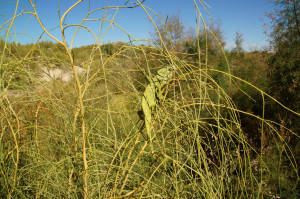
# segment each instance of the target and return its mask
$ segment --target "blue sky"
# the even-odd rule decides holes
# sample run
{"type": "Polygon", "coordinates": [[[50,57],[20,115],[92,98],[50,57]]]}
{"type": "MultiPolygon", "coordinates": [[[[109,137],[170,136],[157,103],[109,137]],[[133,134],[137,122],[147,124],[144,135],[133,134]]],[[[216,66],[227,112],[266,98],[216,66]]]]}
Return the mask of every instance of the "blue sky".
{"type": "MultiPolygon", "coordinates": [[[[234,46],[234,41],[235,33],[239,32],[243,34],[244,42],[244,48],[248,50],[259,49],[267,45],[267,38],[264,34],[264,23],[268,23],[268,19],[265,16],[266,12],[272,11],[272,6],[269,0],[205,0],[211,7],[207,10],[215,22],[220,24],[224,34],[224,38],[227,44],[226,47],[230,49],[234,46]]],[[[111,10],[107,12],[107,19],[111,19],[115,15],[114,21],[121,27],[137,39],[144,39],[150,37],[149,33],[154,31],[154,29],[145,12],[142,8],[136,8],[134,9],[127,9],[111,10]]],[[[195,9],[193,0],[146,0],[144,5],[152,9],[158,14],[163,17],[179,14],[183,23],[187,27],[195,27],[195,9]]],[[[21,43],[27,43],[34,42],[38,37],[42,31],[35,19],[29,14],[17,18],[14,25],[10,31],[12,40],[16,40],[21,43]]],[[[46,28],[50,30],[57,38],[61,39],[58,27],[58,16],[57,7],[59,0],[37,0],[36,8],[41,19],[46,28]]],[[[111,5],[121,5],[128,0],[85,0],[80,4],[70,13],[65,22],[69,24],[79,24],[88,11],[89,5],[91,9],[111,5]]],[[[104,35],[103,42],[116,41],[128,41],[128,35],[115,26],[104,35]]],[[[16,0],[6,0],[5,3],[0,3],[0,24],[3,24],[5,20],[12,16],[16,0]]],[[[74,46],[86,45],[95,41],[89,33],[80,29],[74,43],[74,46]]],[[[99,31],[101,23],[100,21],[84,23],[98,36],[101,36],[109,26],[109,22],[104,22],[102,31],[99,31]]],[[[32,10],[27,0],[20,0],[18,14],[22,11],[32,10]]],[[[62,0],[60,6],[62,12],[75,2],[75,0],[62,0]]],[[[66,31],[67,41],[70,43],[76,28],[71,28],[66,31]]],[[[89,18],[95,19],[104,17],[104,10],[92,14],[89,18]]],[[[204,9],[201,9],[202,13],[209,23],[209,18],[204,9]]],[[[154,17],[154,12],[148,10],[150,15],[154,17]]],[[[4,32],[1,28],[0,33],[3,37],[4,32]]],[[[43,40],[49,39],[46,35],[43,40]]],[[[130,2],[137,2],[134,0],[130,0],[130,2]]]]}

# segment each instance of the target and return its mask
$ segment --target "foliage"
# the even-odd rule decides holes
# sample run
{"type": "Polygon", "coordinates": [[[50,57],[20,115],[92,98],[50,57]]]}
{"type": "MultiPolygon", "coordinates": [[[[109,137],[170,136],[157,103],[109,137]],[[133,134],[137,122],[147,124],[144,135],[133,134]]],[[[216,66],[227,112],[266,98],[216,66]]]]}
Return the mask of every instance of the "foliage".
{"type": "Polygon", "coordinates": [[[181,43],[182,47],[182,51],[188,54],[196,60],[199,59],[199,56],[198,52],[206,52],[207,57],[203,56],[200,55],[200,57],[203,57],[201,61],[201,62],[205,63],[205,62],[208,56],[208,61],[210,61],[210,64],[214,65],[218,63],[222,59],[223,55],[222,49],[224,48],[225,44],[223,33],[220,27],[220,24],[213,23],[209,23],[211,24],[205,26],[201,29],[197,30],[197,32],[192,28],[190,27],[188,31],[185,35],[181,43]]]}
{"type": "MultiPolygon", "coordinates": [[[[270,69],[270,81],[272,94],[279,99],[285,104],[296,111],[300,111],[300,92],[299,94],[300,86],[300,37],[300,1],[298,0],[289,1],[285,0],[278,0],[273,3],[279,8],[270,15],[274,27],[270,35],[272,40],[272,44],[275,51],[274,55],[270,57],[268,64],[270,69]]],[[[294,129],[300,129],[300,123],[297,122],[298,118],[283,111],[278,111],[280,120],[285,121],[288,125],[294,129]]]]}

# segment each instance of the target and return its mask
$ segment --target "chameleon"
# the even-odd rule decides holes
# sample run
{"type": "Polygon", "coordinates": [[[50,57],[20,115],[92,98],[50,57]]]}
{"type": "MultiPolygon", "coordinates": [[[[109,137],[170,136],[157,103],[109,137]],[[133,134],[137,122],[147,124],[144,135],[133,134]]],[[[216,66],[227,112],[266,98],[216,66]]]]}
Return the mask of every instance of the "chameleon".
{"type": "Polygon", "coordinates": [[[162,88],[167,84],[169,80],[172,76],[172,69],[170,66],[165,68],[160,69],[157,71],[157,75],[150,79],[150,82],[145,89],[142,99],[142,109],[144,116],[145,126],[148,138],[150,142],[150,146],[152,151],[153,151],[152,138],[153,140],[152,124],[152,117],[153,113],[160,103],[161,99],[162,101],[163,95],[162,88]]]}

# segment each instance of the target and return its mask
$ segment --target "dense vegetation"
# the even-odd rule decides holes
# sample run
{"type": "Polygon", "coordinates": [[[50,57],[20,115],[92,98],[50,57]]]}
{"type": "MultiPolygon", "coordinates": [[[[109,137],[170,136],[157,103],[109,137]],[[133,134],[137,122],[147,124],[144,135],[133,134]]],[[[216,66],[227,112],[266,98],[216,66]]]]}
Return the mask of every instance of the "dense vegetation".
{"type": "MultiPolygon", "coordinates": [[[[300,198],[299,184],[300,144],[299,140],[300,124],[300,78],[300,28],[299,24],[300,12],[300,1],[279,0],[274,2],[280,9],[272,14],[273,28],[270,33],[273,51],[259,51],[247,52],[242,47],[243,39],[240,33],[236,33],[236,46],[232,51],[224,50],[225,44],[220,27],[216,25],[197,24],[198,30],[187,31],[177,15],[156,22],[156,30],[151,34],[153,45],[142,45],[133,39],[128,43],[122,42],[91,45],[70,49],[65,41],[39,41],[34,44],[21,45],[15,42],[8,42],[4,36],[0,41],[0,128],[0,198],[300,198]],[[163,89],[163,98],[153,111],[152,127],[154,134],[151,147],[145,128],[141,102],[145,89],[158,70],[170,65],[174,67],[173,75],[163,89]],[[45,82],[41,78],[44,67],[72,71],[74,79],[68,82],[57,79],[45,82]],[[77,73],[75,66],[79,66],[85,70],[84,74],[77,73]]],[[[123,9],[132,9],[140,4],[123,9]]]]}

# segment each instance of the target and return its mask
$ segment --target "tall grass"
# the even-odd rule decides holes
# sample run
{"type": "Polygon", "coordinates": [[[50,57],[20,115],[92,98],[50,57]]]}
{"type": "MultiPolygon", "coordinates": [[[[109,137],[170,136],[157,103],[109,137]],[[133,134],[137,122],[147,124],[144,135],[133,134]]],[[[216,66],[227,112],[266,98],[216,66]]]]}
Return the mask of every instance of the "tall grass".
{"type": "MultiPolygon", "coordinates": [[[[74,81],[65,83],[58,80],[48,83],[41,82],[35,68],[43,59],[46,64],[51,58],[44,56],[37,58],[33,52],[39,52],[38,43],[16,56],[21,47],[15,49],[16,53],[10,51],[11,46],[7,41],[16,17],[23,17],[17,13],[18,3],[13,18],[7,21],[6,34],[1,45],[1,58],[0,143],[0,198],[274,198],[286,195],[297,198],[298,167],[286,137],[294,133],[282,125],[266,119],[263,114],[257,115],[237,108],[231,98],[230,93],[237,89],[236,82],[242,82],[255,89],[261,96],[262,101],[258,102],[264,111],[266,100],[273,100],[293,114],[299,115],[281,104],[265,92],[246,81],[230,74],[230,66],[224,53],[224,58],[227,68],[222,71],[209,64],[207,48],[202,49],[198,46],[198,63],[192,63],[182,58],[181,54],[163,46],[159,47],[125,44],[114,51],[104,52],[96,34],[82,24],[88,20],[89,14],[104,9],[130,9],[123,7],[99,8],[89,12],[84,20],[75,25],[67,25],[63,23],[64,19],[82,0],[78,1],[62,14],[60,19],[61,41],[52,35],[43,25],[33,2],[29,0],[31,8],[30,14],[34,16],[46,34],[56,41],[63,48],[65,55],[61,58],[57,55],[57,62],[73,69],[74,81]],[[158,70],[171,64],[174,69],[172,77],[164,89],[164,97],[153,113],[152,128],[155,136],[152,138],[153,152],[150,147],[143,119],[138,117],[138,113],[141,109],[141,100],[145,87],[158,70]],[[76,49],[72,52],[66,41],[64,30],[70,26],[87,30],[94,36],[96,41],[88,55],[79,64],[88,72],[80,76],[75,69],[76,49]],[[253,146],[241,128],[240,115],[244,114],[260,122],[260,148],[253,146]],[[273,140],[276,145],[270,148],[266,138],[273,140]],[[223,78],[222,84],[214,78],[216,73],[223,78]]],[[[207,4],[203,1],[193,1],[198,16],[198,29],[203,28],[208,36],[214,37],[202,17],[201,8],[207,4]]],[[[144,9],[145,13],[156,26],[152,17],[154,12],[137,0],[135,5],[144,9]]],[[[104,16],[100,20],[122,30],[120,26],[104,16]]],[[[124,34],[128,34],[132,42],[139,42],[129,34],[124,30],[124,34]]],[[[224,52],[221,44],[219,49],[224,52]]]]}

